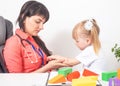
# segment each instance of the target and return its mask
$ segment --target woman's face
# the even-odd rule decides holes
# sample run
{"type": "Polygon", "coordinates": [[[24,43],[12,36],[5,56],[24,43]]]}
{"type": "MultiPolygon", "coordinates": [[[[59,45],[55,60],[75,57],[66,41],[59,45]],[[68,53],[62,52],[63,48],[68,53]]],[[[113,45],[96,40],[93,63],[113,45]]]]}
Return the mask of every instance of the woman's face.
{"type": "Polygon", "coordinates": [[[35,15],[34,16],[28,17],[26,17],[25,21],[24,19],[25,32],[32,36],[37,36],[41,29],[42,30],[43,29],[43,25],[45,22],[45,18],[43,16],[35,15]]]}

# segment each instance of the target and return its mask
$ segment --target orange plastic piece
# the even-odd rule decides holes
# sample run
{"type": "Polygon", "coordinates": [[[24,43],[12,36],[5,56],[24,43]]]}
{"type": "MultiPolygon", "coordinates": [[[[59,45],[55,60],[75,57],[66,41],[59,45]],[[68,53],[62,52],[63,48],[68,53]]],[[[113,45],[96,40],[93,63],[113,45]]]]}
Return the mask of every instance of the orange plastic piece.
{"type": "Polygon", "coordinates": [[[120,79],[120,69],[118,69],[117,74],[117,78],[120,79]]]}
{"type": "Polygon", "coordinates": [[[80,77],[80,72],[78,71],[73,71],[75,72],[71,72],[71,73],[66,76],[68,77],[66,77],[68,81],[72,81],[72,79],[76,79],[80,77]]]}
{"type": "Polygon", "coordinates": [[[81,75],[86,76],[98,76],[98,74],[91,71],[87,69],[84,69],[83,74],[81,75]]]}
{"type": "Polygon", "coordinates": [[[57,75],[48,81],[48,83],[54,84],[58,83],[62,83],[66,82],[66,80],[64,76],[61,74],[59,74],[57,75]]]}

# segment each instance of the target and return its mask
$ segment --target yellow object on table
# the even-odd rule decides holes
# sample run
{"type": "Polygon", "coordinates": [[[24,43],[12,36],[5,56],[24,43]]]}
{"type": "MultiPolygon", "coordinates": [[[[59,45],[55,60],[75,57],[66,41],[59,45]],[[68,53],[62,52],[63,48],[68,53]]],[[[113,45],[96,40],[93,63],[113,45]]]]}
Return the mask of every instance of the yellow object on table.
{"type": "Polygon", "coordinates": [[[96,80],[97,81],[98,80],[98,76],[88,76],[84,78],[86,78],[93,79],[91,80],[96,80]]]}
{"type": "Polygon", "coordinates": [[[74,79],[72,81],[72,86],[96,86],[96,83],[97,81],[95,77],[94,78],[92,77],[80,77],[82,78],[74,79]]]}

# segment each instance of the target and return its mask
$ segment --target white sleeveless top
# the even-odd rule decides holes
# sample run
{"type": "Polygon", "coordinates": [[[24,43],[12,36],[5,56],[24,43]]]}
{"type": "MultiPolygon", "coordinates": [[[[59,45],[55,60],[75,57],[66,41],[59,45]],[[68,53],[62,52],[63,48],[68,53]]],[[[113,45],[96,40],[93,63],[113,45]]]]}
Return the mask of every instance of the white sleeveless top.
{"type": "Polygon", "coordinates": [[[99,54],[100,55],[96,55],[94,51],[93,46],[90,46],[88,47],[82,51],[81,52],[78,56],[75,57],[76,59],[80,61],[80,63],[84,64],[83,65],[83,69],[84,68],[88,69],[98,74],[102,74],[100,73],[104,71],[104,62],[105,62],[103,57],[99,54]]]}

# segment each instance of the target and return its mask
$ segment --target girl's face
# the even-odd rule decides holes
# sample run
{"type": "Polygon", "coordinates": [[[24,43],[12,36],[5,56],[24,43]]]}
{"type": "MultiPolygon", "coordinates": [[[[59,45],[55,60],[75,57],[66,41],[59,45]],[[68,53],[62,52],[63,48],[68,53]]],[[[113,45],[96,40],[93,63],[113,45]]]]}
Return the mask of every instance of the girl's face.
{"type": "Polygon", "coordinates": [[[25,32],[32,36],[37,36],[41,29],[42,30],[43,29],[43,25],[45,22],[45,18],[43,16],[35,15],[30,17],[26,17],[25,21],[24,19],[25,31],[25,32]]]}
{"type": "Polygon", "coordinates": [[[79,48],[81,49],[79,50],[84,50],[85,48],[91,44],[91,42],[90,38],[83,37],[79,37],[77,41],[76,39],[76,44],[78,47],[79,48]]]}

